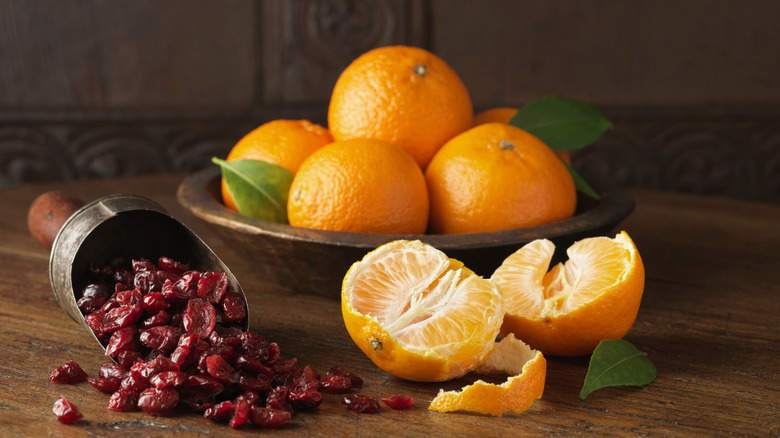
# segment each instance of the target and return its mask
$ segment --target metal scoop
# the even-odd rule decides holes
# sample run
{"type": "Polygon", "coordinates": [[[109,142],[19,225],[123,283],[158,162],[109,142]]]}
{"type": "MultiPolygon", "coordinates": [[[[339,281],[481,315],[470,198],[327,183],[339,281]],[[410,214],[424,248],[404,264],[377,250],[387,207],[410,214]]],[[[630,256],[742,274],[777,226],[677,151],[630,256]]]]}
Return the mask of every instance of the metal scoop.
{"type": "MultiPolygon", "coordinates": [[[[94,335],[87,325],[77,303],[81,293],[81,288],[95,279],[89,265],[102,265],[113,266],[125,261],[127,266],[132,259],[144,258],[156,262],[161,255],[189,265],[194,270],[226,273],[229,281],[228,289],[240,293],[244,299],[248,314],[241,324],[246,331],[249,326],[248,302],[237,280],[227,267],[205,243],[185,225],[168,215],[162,206],[151,200],[137,195],[115,194],[98,199],[76,210],[62,225],[53,241],[49,263],[49,271],[52,288],[60,306],[74,320],[94,335]]],[[[96,341],[105,349],[105,345],[95,336],[96,341]]]]}

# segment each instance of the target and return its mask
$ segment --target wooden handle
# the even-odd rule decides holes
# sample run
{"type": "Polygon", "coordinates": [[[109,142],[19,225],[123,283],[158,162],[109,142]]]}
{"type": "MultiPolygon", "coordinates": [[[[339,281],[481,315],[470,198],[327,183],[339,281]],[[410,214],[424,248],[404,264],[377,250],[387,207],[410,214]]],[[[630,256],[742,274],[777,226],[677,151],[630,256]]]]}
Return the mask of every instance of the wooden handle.
{"type": "Polygon", "coordinates": [[[60,191],[49,191],[38,196],[32,203],[29,208],[27,222],[30,233],[44,248],[50,251],[55,238],[60,229],[67,219],[76,211],[85,204],[83,201],[68,194],[60,191]]]}

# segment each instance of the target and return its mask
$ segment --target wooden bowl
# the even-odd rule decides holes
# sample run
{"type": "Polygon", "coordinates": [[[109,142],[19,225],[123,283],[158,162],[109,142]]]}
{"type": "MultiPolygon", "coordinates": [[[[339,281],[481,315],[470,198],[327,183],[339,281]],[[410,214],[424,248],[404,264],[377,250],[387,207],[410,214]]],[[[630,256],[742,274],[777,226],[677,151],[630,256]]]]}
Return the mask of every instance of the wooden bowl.
{"type": "Polygon", "coordinates": [[[385,235],[313,230],[248,218],[224,207],[221,202],[220,169],[215,166],[185,177],[178,189],[177,198],[182,205],[196,216],[210,224],[217,233],[222,238],[241,255],[253,261],[269,281],[297,292],[339,298],[343,277],[351,265],[371,250],[383,244],[397,239],[420,240],[440,249],[449,256],[457,259],[481,276],[489,277],[505,258],[526,243],[539,238],[546,238],[554,242],[558,252],[555,257],[564,261],[566,248],[576,241],[591,236],[606,235],[633,211],[634,205],[633,199],[625,193],[617,191],[602,193],[600,202],[580,196],[576,215],[570,219],[538,227],[493,232],[452,235],[385,235]]]}

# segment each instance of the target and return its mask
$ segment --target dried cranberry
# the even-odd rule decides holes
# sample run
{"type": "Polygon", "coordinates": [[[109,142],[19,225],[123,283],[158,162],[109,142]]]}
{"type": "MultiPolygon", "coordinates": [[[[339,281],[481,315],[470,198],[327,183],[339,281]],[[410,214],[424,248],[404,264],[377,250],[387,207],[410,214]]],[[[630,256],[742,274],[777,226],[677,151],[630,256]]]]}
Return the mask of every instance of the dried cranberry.
{"type": "Polygon", "coordinates": [[[238,383],[240,388],[245,391],[267,391],[272,387],[272,383],[270,378],[266,376],[262,375],[258,375],[257,378],[241,376],[238,383]]]}
{"type": "Polygon", "coordinates": [[[352,386],[351,381],[348,377],[337,375],[331,375],[322,376],[321,382],[321,388],[322,392],[333,394],[337,394],[346,393],[352,390],[352,386]]]}
{"type": "Polygon", "coordinates": [[[238,383],[240,377],[238,372],[219,354],[214,354],[206,357],[206,366],[209,374],[220,382],[234,384],[238,383]]]}
{"type": "Polygon", "coordinates": [[[250,406],[250,418],[253,423],[263,428],[279,428],[289,423],[292,416],[291,412],[283,410],[277,410],[269,408],[265,408],[256,406],[250,406]]]}
{"type": "Polygon", "coordinates": [[[234,404],[233,409],[232,415],[229,422],[229,426],[232,428],[237,428],[241,426],[246,423],[249,419],[250,411],[251,404],[244,398],[238,398],[234,404]]]}
{"type": "Polygon", "coordinates": [[[277,374],[289,374],[293,372],[296,368],[297,362],[297,358],[290,358],[292,359],[280,360],[276,361],[272,366],[273,371],[277,374]]]}
{"type": "Polygon", "coordinates": [[[321,389],[321,376],[309,366],[307,365],[294,376],[293,381],[294,389],[300,391],[310,389],[318,391],[321,389]]]}
{"type": "Polygon", "coordinates": [[[158,389],[170,386],[175,387],[182,386],[188,379],[187,375],[180,371],[162,371],[152,376],[149,381],[152,386],[158,389]]]}
{"type": "Polygon", "coordinates": [[[132,412],[138,410],[138,395],[136,392],[125,389],[120,389],[113,393],[108,402],[108,409],[121,412],[132,412]]]}
{"type": "Polygon", "coordinates": [[[186,334],[181,336],[175,349],[170,356],[171,360],[181,366],[191,357],[195,356],[191,354],[194,349],[194,345],[198,338],[197,335],[191,334],[186,334]]]}
{"type": "Polygon", "coordinates": [[[183,274],[189,270],[189,265],[184,264],[174,260],[165,256],[161,256],[158,260],[157,264],[160,269],[180,275],[183,274]]]}
{"type": "Polygon", "coordinates": [[[130,373],[143,379],[147,380],[154,374],[165,371],[179,371],[180,369],[179,365],[174,362],[169,358],[163,355],[159,355],[149,362],[138,362],[130,368],[130,373]]]}
{"type": "Polygon", "coordinates": [[[139,289],[144,294],[152,292],[161,292],[162,290],[163,281],[156,271],[141,271],[143,272],[136,273],[133,282],[133,287],[139,289]]]}
{"type": "Polygon", "coordinates": [[[58,421],[65,424],[70,424],[84,417],[80,410],[66,398],[64,396],[60,396],[58,400],[54,404],[52,410],[58,421]]]}
{"type": "Polygon", "coordinates": [[[182,390],[182,394],[186,391],[191,394],[197,393],[208,398],[214,397],[221,394],[225,387],[217,380],[209,376],[203,375],[194,375],[189,377],[182,390]]]}
{"type": "Polygon", "coordinates": [[[114,273],[114,279],[117,284],[116,286],[123,285],[128,288],[133,285],[134,279],[134,273],[125,269],[119,268],[114,273]]]}
{"type": "Polygon", "coordinates": [[[95,298],[102,297],[107,299],[112,293],[112,287],[108,283],[100,281],[100,282],[91,283],[85,286],[82,290],[81,297],[88,297],[95,298]]]}
{"type": "Polygon", "coordinates": [[[233,403],[228,400],[215,405],[205,410],[204,415],[205,418],[215,422],[219,422],[223,423],[229,421],[231,417],[233,410],[233,403]]]}
{"type": "Polygon", "coordinates": [[[135,337],[136,329],[131,326],[117,330],[113,333],[106,347],[105,356],[114,357],[124,350],[133,350],[137,349],[135,343],[135,337]]]}
{"type": "Polygon", "coordinates": [[[120,388],[121,384],[121,379],[114,377],[110,377],[95,379],[89,378],[88,381],[90,385],[99,391],[108,394],[112,394],[120,388]]]}
{"type": "Polygon", "coordinates": [[[143,297],[142,292],[138,289],[134,289],[130,290],[127,290],[115,293],[114,298],[119,305],[122,306],[134,305],[137,304],[142,303],[143,297]]]}
{"type": "Polygon", "coordinates": [[[85,316],[85,321],[86,325],[90,328],[97,338],[101,339],[105,338],[107,334],[105,328],[103,324],[105,313],[101,311],[96,311],[85,316]]]}
{"type": "Polygon", "coordinates": [[[246,309],[243,297],[239,293],[233,292],[227,292],[222,300],[222,306],[225,317],[229,320],[235,322],[241,322],[246,316],[246,309]]]}
{"type": "Polygon", "coordinates": [[[143,391],[139,396],[138,403],[138,407],[148,414],[153,415],[162,415],[166,414],[175,408],[178,404],[180,399],[178,391],[169,387],[160,389],[154,388],[149,388],[143,391]]]}
{"type": "Polygon", "coordinates": [[[289,388],[285,386],[278,386],[269,392],[266,398],[266,407],[272,409],[288,411],[292,413],[294,410],[287,400],[287,396],[289,392],[289,388]]]}
{"type": "Polygon", "coordinates": [[[354,412],[359,413],[371,413],[376,412],[381,408],[377,400],[368,396],[360,394],[350,394],[343,397],[341,403],[354,412]]]}
{"type": "Polygon", "coordinates": [[[236,398],[236,402],[240,399],[245,400],[251,405],[256,405],[265,400],[263,396],[263,399],[258,392],[252,391],[246,391],[242,393],[236,398]]]}
{"type": "Polygon", "coordinates": [[[118,363],[124,368],[128,369],[141,359],[141,355],[138,351],[130,350],[127,350],[120,352],[117,358],[118,363]]]}
{"type": "Polygon", "coordinates": [[[51,382],[56,383],[72,383],[82,381],[88,378],[87,374],[83,370],[75,361],[70,361],[52,370],[50,378],[51,382]]]}
{"type": "Polygon", "coordinates": [[[156,271],[157,267],[153,263],[147,259],[143,258],[139,259],[133,259],[131,263],[132,265],[132,269],[135,274],[148,271],[156,271]]]}
{"type": "Polygon", "coordinates": [[[274,376],[274,372],[271,368],[264,365],[259,361],[245,354],[237,356],[235,362],[237,367],[241,370],[250,372],[257,375],[263,375],[269,377],[269,378],[274,376]]]}
{"type": "Polygon", "coordinates": [[[198,281],[196,293],[198,297],[206,300],[211,303],[219,303],[222,299],[226,291],[228,284],[228,278],[226,273],[212,273],[203,273],[198,281]]]}
{"type": "Polygon", "coordinates": [[[170,303],[166,301],[164,297],[162,292],[150,292],[143,297],[143,309],[147,312],[151,314],[157,313],[157,312],[168,309],[170,307],[170,303]]]}
{"type": "Polygon", "coordinates": [[[310,410],[314,409],[322,403],[323,397],[321,393],[313,389],[306,389],[299,391],[291,389],[288,394],[287,399],[293,407],[297,409],[310,410]]]}
{"type": "Polygon", "coordinates": [[[184,328],[187,333],[192,333],[196,334],[201,338],[207,338],[214,329],[216,322],[216,316],[214,307],[208,302],[201,299],[196,298],[189,301],[184,312],[183,321],[184,328]]]}
{"type": "Polygon", "coordinates": [[[171,303],[183,303],[190,299],[190,295],[188,292],[181,290],[172,282],[168,280],[163,283],[160,293],[165,301],[171,303]]]}
{"type": "Polygon", "coordinates": [[[212,346],[218,346],[227,345],[234,348],[241,346],[241,330],[234,327],[227,328],[219,326],[215,326],[215,330],[209,335],[209,341],[212,346]]]}
{"type": "Polygon", "coordinates": [[[196,297],[197,286],[201,276],[199,272],[195,271],[191,271],[186,273],[182,275],[180,279],[173,283],[173,286],[176,291],[184,296],[188,297],[196,297]]]}
{"type": "Polygon", "coordinates": [[[263,336],[253,331],[247,331],[240,334],[241,342],[241,346],[244,353],[255,359],[262,361],[267,360],[267,351],[269,344],[263,336]]]}
{"type": "Polygon", "coordinates": [[[120,380],[126,376],[128,371],[128,368],[116,363],[110,361],[101,365],[98,371],[99,378],[108,378],[110,377],[120,379],[120,380]]]}
{"type": "Polygon", "coordinates": [[[77,305],[83,314],[89,314],[98,311],[105,304],[106,298],[101,296],[97,297],[83,297],[78,300],[77,305]]]}
{"type": "Polygon", "coordinates": [[[171,321],[171,317],[164,309],[154,315],[146,319],[141,322],[141,328],[147,329],[150,328],[164,325],[168,325],[171,321]]]}
{"type": "Polygon", "coordinates": [[[148,384],[146,380],[139,376],[130,373],[124,378],[123,378],[120,385],[121,389],[138,394],[148,388],[148,384]]]}
{"type": "Polygon", "coordinates": [[[150,348],[166,351],[170,351],[176,348],[179,338],[181,334],[178,328],[167,326],[157,326],[141,331],[140,338],[141,343],[150,348]]]}
{"type": "Polygon", "coordinates": [[[405,409],[411,407],[413,404],[413,400],[411,396],[405,395],[392,395],[394,396],[385,397],[381,398],[381,401],[393,409],[405,409]]]}
{"type": "Polygon", "coordinates": [[[122,306],[113,309],[106,313],[102,323],[102,329],[106,332],[112,332],[130,326],[141,318],[143,310],[140,304],[135,304],[133,305],[122,306]]]}
{"type": "Polygon", "coordinates": [[[353,388],[358,388],[362,387],[363,383],[363,379],[356,374],[351,371],[344,368],[340,366],[334,366],[328,371],[327,375],[338,375],[346,377],[350,379],[353,388]]]}

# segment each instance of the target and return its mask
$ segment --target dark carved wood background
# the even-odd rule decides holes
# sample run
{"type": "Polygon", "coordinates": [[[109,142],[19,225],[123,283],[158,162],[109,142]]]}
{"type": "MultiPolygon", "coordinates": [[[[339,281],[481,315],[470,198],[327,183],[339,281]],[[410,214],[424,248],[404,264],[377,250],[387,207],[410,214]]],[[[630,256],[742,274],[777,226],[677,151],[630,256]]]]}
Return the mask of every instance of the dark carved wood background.
{"type": "Polygon", "coordinates": [[[476,110],[499,105],[519,106],[536,98],[555,94],[584,99],[602,108],[616,126],[594,146],[575,154],[575,165],[597,188],[638,187],[728,196],[780,204],[780,49],[779,2],[724,0],[596,0],[541,2],[533,0],[325,0],[233,0],[225,3],[208,0],[70,0],[4,0],[0,2],[0,188],[31,181],[105,177],[170,171],[188,172],[210,165],[210,156],[225,156],[235,142],[255,126],[275,118],[307,118],[324,125],[329,94],[340,71],[361,53],[380,45],[405,44],[429,48],[450,63],[469,87],[476,110]]]}

